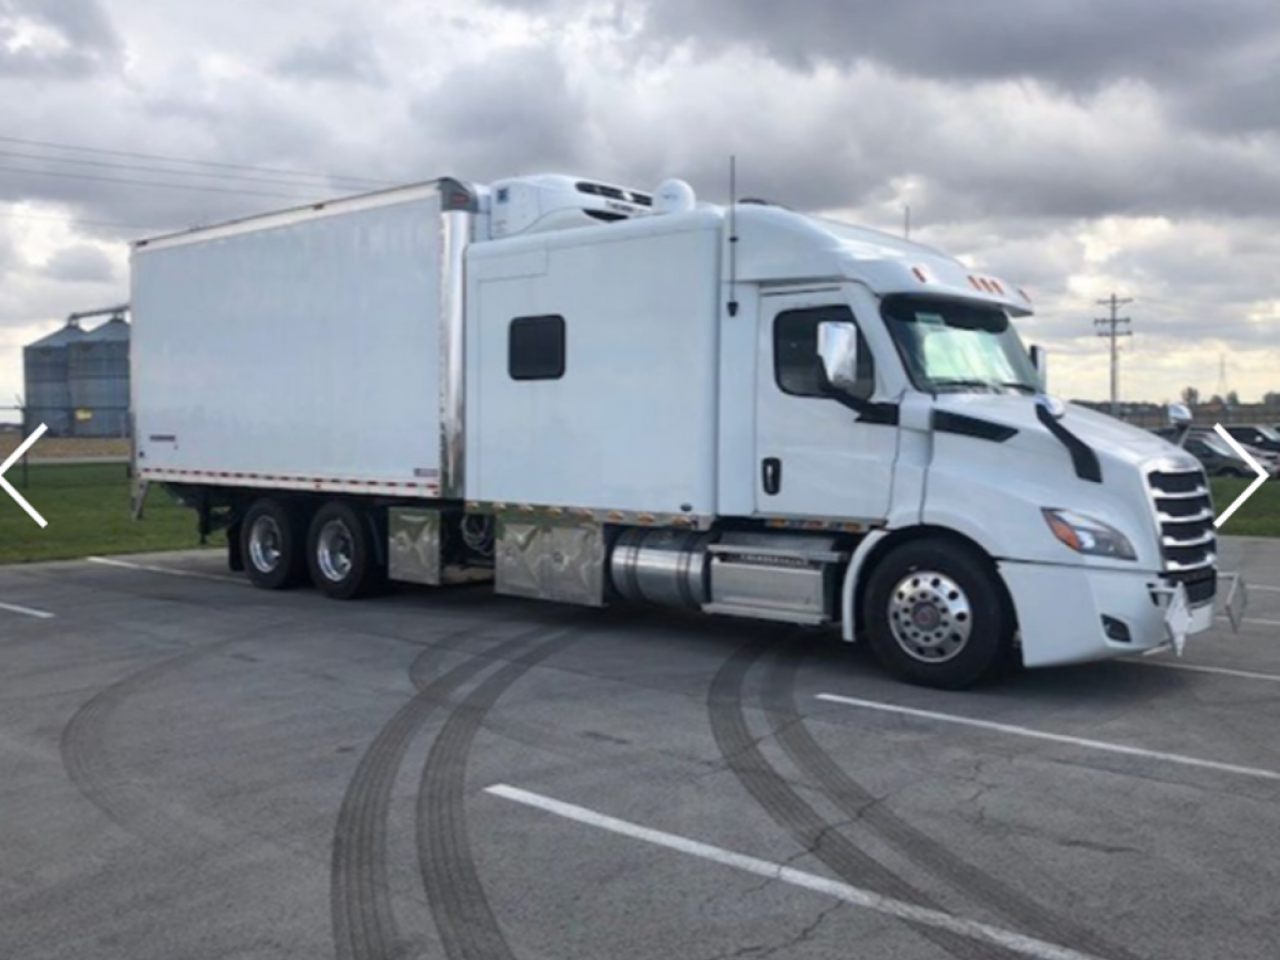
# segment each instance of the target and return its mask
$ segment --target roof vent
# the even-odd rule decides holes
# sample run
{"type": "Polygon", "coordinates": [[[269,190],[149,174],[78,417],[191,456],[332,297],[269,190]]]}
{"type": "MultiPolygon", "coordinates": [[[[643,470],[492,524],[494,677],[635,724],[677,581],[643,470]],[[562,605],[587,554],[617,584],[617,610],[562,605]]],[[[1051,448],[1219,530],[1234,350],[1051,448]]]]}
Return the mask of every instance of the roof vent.
{"type": "Polygon", "coordinates": [[[667,214],[689,212],[696,208],[696,196],[692,187],[685,181],[678,179],[667,179],[660,184],[655,194],[653,204],[654,212],[658,214],[667,214]]]}

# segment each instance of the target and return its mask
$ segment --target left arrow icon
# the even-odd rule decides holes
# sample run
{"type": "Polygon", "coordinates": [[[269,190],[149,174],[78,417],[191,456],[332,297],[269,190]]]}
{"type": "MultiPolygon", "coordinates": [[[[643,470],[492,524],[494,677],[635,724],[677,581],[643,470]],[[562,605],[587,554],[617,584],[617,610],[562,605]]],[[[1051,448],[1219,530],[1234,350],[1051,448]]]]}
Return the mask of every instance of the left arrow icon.
{"type": "Polygon", "coordinates": [[[35,510],[7,480],[4,475],[14,463],[22,457],[40,438],[47,430],[46,425],[42,423],[0,466],[0,488],[7,492],[41,528],[47,527],[47,523],[41,515],[35,510]]]}

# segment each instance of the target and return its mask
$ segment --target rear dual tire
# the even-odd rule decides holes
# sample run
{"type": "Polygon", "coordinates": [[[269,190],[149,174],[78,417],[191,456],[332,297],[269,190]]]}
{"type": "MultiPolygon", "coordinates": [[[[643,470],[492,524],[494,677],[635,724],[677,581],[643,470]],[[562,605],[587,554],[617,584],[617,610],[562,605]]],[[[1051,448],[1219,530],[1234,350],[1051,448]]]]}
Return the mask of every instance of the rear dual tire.
{"type": "Polygon", "coordinates": [[[376,555],[372,528],[366,516],[346,503],[335,501],[324,505],[312,518],[307,543],[307,556],[312,582],[322,593],[333,599],[346,600],[369,594],[384,585],[385,577],[376,555]]]}
{"type": "Polygon", "coordinates": [[[247,511],[240,525],[241,549],[241,560],[253,585],[261,589],[274,590],[286,589],[299,585],[307,573],[303,554],[306,535],[303,516],[295,506],[273,498],[262,498],[255,501],[247,511]]]}
{"type": "Polygon", "coordinates": [[[351,599],[371,593],[385,583],[385,573],[377,553],[373,526],[367,514],[344,502],[334,501],[325,504],[310,517],[302,504],[262,497],[251,505],[240,524],[240,551],[244,566],[253,585],[262,589],[279,590],[298,586],[309,574],[312,582],[324,595],[336,599],[351,599]]]}

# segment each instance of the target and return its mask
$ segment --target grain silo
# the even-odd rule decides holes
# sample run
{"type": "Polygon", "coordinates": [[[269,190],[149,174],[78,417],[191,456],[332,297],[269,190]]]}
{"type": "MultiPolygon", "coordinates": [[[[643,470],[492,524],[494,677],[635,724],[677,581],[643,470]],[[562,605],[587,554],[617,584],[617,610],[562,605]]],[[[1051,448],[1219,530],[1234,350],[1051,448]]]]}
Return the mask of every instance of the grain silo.
{"type": "Polygon", "coordinates": [[[123,437],[128,435],[128,413],[130,389],[129,343],[130,330],[122,309],[114,312],[109,321],[85,333],[67,345],[68,383],[74,422],[73,433],[79,437],[123,437]]]}
{"type": "Polygon", "coordinates": [[[83,339],[85,335],[74,316],[64,327],[24,348],[25,410],[24,432],[30,434],[43,422],[52,436],[69,436],[73,431],[73,410],[69,382],[69,346],[83,339]]]}

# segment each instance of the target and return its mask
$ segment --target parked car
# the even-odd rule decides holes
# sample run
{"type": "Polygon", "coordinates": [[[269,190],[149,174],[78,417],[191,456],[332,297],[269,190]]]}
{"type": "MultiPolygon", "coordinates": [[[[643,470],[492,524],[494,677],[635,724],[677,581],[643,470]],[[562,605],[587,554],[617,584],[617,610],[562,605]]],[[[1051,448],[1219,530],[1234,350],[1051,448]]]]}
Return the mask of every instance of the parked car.
{"type": "MultiPolygon", "coordinates": [[[[1230,448],[1212,428],[1193,426],[1185,430],[1186,439],[1181,445],[1199,459],[1210,476],[1254,476],[1254,470],[1230,448]]],[[[1280,453],[1258,448],[1240,441],[1233,436],[1245,451],[1265,468],[1273,480],[1280,476],[1280,453]]],[[[1152,431],[1163,438],[1178,444],[1181,427],[1165,427],[1152,431]]]]}
{"type": "MultiPolygon", "coordinates": [[[[1255,475],[1252,467],[1215,434],[1204,432],[1194,432],[1189,434],[1183,443],[1183,448],[1198,459],[1209,476],[1222,476],[1249,477],[1255,475]]],[[[1274,476],[1275,466],[1264,464],[1274,476]]]]}
{"type": "Polygon", "coordinates": [[[1272,453],[1280,454],[1280,432],[1268,426],[1267,425],[1227,425],[1223,427],[1231,437],[1244,445],[1272,453]]]}

